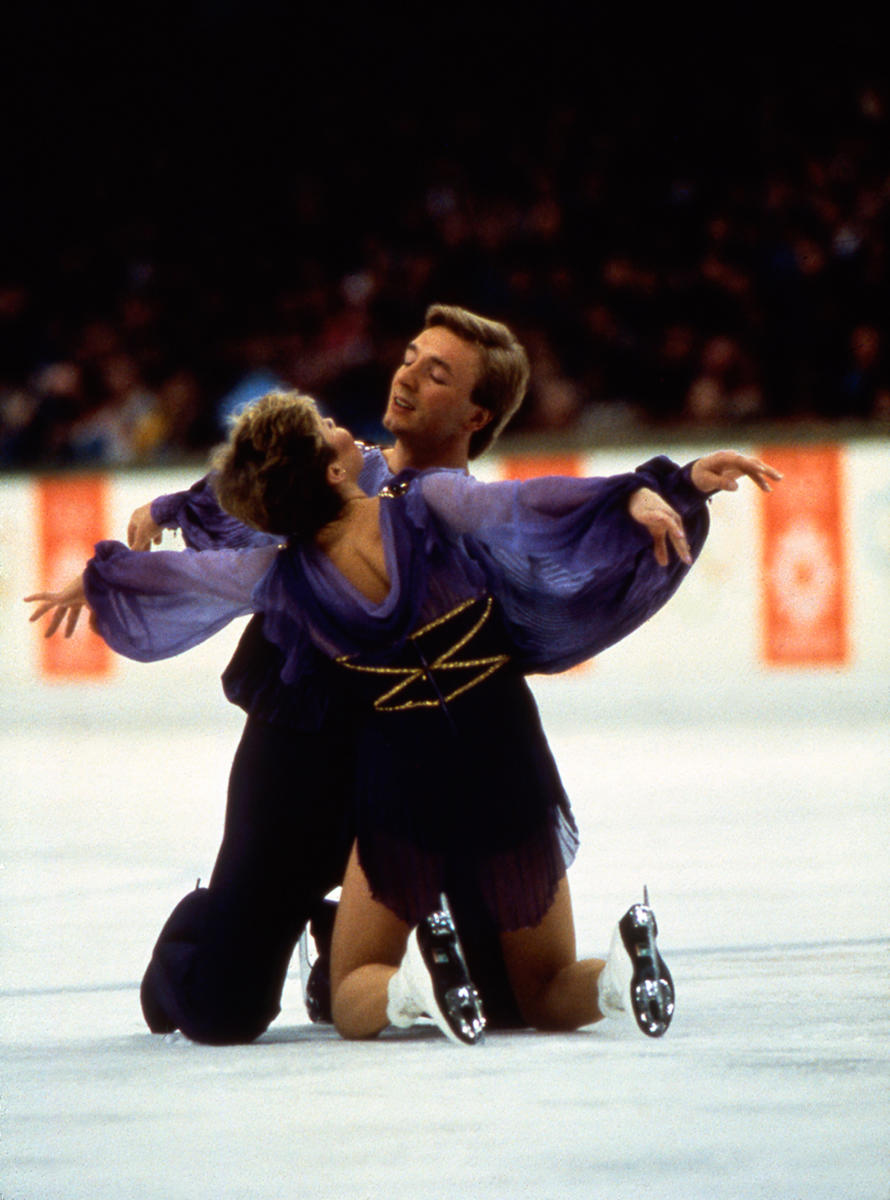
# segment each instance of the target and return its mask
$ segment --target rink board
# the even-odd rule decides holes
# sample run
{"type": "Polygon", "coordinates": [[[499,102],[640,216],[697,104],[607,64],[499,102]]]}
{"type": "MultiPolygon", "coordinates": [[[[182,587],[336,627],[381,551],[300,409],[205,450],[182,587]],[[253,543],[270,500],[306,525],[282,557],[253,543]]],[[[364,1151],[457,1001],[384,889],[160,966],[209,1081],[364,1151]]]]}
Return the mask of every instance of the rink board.
{"type": "MultiPolygon", "coordinates": [[[[672,601],[643,628],[583,669],[598,695],[607,687],[613,703],[627,706],[659,689],[696,694],[704,678],[723,704],[749,699],[751,687],[791,676],[820,702],[842,708],[849,698],[864,695],[880,703],[890,657],[890,450],[880,441],[814,446],[740,447],[777,458],[787,475],[772,497],[764,497],[746,480],[736,495],[719,495],[711,502],[712,530],[699,562],[672,601]]],[[[84,703],[101,711],[146,705],[163,709],[175,695],[192,710],[215,711],[220,703],[216,681],[245,623],[242,619],[187,654],[160,664],[135,664],[109,654],[84,626],[70,642],[43,639],[37,626],[28,626],[20,597],[36,588],[58,586],[77,571],[99,536],[124,540],[131,511],[155,496],[193,483],[188,472],[166,471],[81,476],[8,478],[0,481],[0,681],[9,709],[17,709],[33,688],[51,710],[64,702],[64,691],[84,684],[84,703]]],[[[604,475],[629,470],[660,450],[654,446],[544,457],[490,456],[473,467],[480,478],[494,479],[557,471],[604,475]]],[[[577,671],[542,685],[549,693],[564,683],[574,705],[585,697],[577,671]]],[[[673,445],[669,452],[680,463],[696,456],[695,448],[673,445]]],[[[165,534],[164,547],[182,546],[179,538],[165,534]]]]}

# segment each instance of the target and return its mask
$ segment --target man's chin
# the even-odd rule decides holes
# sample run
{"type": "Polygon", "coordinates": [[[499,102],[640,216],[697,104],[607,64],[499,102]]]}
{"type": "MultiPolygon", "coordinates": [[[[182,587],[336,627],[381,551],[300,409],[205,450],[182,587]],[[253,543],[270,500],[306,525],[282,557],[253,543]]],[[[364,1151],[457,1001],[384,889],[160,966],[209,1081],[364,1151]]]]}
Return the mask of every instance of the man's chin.
{"type": "Polygon", "coordinates": [[[383,427],[389,432],[397,435],[405,426],[405,414],[399,412],[399,410],[390,408],[385,412],[382,422],[383,427]]]}

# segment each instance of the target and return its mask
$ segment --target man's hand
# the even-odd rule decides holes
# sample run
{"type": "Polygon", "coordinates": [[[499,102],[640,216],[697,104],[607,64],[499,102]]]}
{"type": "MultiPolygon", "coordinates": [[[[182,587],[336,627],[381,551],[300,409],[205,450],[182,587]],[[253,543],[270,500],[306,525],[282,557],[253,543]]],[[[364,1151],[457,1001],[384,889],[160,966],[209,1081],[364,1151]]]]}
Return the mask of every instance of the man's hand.
{"type": "Polygon", "coordinates": [[[692,557],[681,519],[672,507],[655,491],[644,487],[633,493],[629,500],[628,509],[630,516],[644,526],[653,537],[655,559],[660,566],[667,567],[670,558],[668,542],[673,546],[680,560],[688,565],[692,565],[692,557]]]}
{"type": "Polygon", "coordinates": [[[147,552],[152,544],[159,545],[162,539],[163,528],[154,521],[151,515],[151,504],[146,504],[136,509],[131,516],[128,526],[127,534],[129,547],[134,550],[147,552]]]}
{"type": "Polygon", "coordinates": [[[738,479],[744,475],[750,477],[761,490],[768,493],[772,490],[768,480],[778,481],[783,478],[781,473],[758,459],[734,451],[724,450],[709,455],[695,461],[691,470],[691,481],[697,489],[705,493],[720,491],[738,491],[738,479]]]}
{"type": "Polygon", "coordinates": [[[29,617],[30,622],[37,621],[48,612],[54,612],[43,635],[49,639],[65,621],[64,637],[69,638],[73,635],[79,620],[81,612],[86,605],[86,599],[83,582],[83,576],[79,575],[68,585],[59,591],[35,593],[24,598],[26,602],[37,602],[38,606],[29,617]]]}

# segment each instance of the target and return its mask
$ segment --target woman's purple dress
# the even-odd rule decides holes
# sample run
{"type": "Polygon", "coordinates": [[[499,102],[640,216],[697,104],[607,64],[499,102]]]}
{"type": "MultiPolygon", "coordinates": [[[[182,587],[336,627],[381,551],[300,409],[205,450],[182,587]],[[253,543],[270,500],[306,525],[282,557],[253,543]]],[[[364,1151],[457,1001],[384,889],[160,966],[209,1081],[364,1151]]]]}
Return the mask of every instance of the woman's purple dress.
{"type": "Polygon", "coordinates": [[[627,515],[628,497],[642,485],[654,486],[681,512],[695,554],[708,532],[705,499],[670,460],[657,459],[634,473],[603,479],[552,478],[484,485],[458,471],[430,471],[383,495],[380,518],[390,589],[382,604],[374,604],[355,589],[314,545],[135,554],[116,543],[100,543],[86,574],[87,594],[103,636],[117,651],[145,662],[181,652],[243,613],[264,612],[264,635],[284,652],[282,678],[310,704],[321,658],[337,663],[359,714],[360,728],[354,816],[360,858],[375,895],[406,921],[416,923],[452,888],[477,893],[502,931],[538,923],[577,848],[578,830],[521,674],[559,671],[602,651],[644,622],[667,601],[687,571],[677,560],[665,569],[655,563],[650,535],[627,515]]]}

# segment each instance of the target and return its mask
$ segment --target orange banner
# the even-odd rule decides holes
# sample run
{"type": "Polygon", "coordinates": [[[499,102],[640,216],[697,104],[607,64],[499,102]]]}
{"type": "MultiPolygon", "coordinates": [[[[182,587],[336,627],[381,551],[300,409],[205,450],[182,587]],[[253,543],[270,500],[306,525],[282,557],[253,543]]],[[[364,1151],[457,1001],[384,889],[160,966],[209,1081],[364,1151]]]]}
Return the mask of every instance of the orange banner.
{"type": "MultiPolygon", "coordinates": [[[[93,555],[95,543],[107,536],[108,522],[107,484],[104,477],[72,477],[40,480],[38,484],[37,504],[39,549],[42,590],[57,590],[71,581],[93,555]]],[[[106,644],[88,628],[87,614],[83,613],[73,637],[66,639],[61,631],[49,639],[40,639],[40,672],[47,677],[77,679],[106,677],[112,670],[113,656],[106,644]]]]}
{"type": "Polygon", "coordinates": [[[582,472],[582,461],[579,455],[567,454],[533,455],[526,455],[506,457],[502,460],[501,467],[502,476],[506,479],[519,480],[555,475],[581,476],[582,472]]]}
{"type": "Polygon", "coordinates": [[[767,663],[782,666],[839,665],[848,662],[849,646],[847,591],[847,563],[844,534],[844,486],[841,448],[830,446],[787,448],[770,447],[760,452],[763,459],[783,472],[785,478],[761,504],[763,603],[763,652],[767,663]]]}

